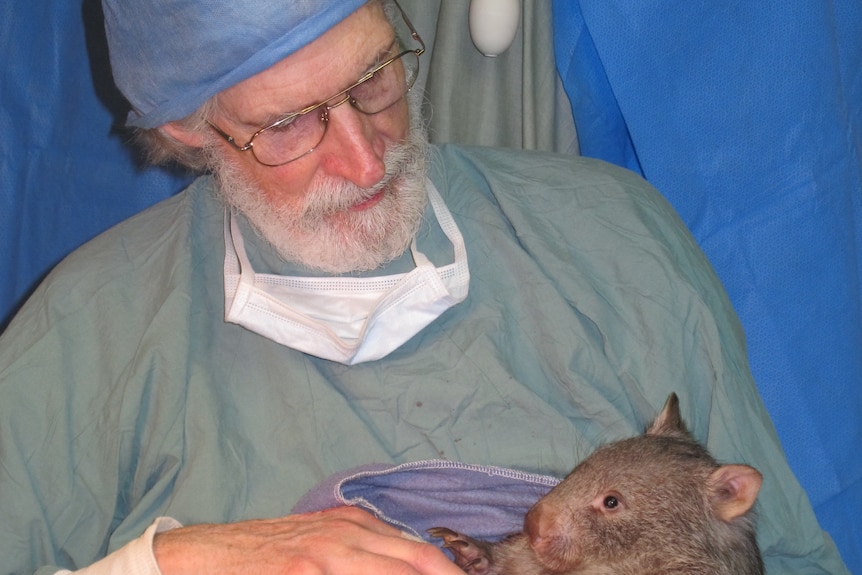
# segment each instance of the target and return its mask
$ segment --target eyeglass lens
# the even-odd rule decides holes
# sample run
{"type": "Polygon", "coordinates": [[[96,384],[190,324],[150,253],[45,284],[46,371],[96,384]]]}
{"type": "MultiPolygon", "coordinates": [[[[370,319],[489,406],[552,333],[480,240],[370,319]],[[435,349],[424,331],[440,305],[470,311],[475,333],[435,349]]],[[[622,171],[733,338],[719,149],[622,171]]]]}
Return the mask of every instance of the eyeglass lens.
{"type": "MultiPolygon", "coordinates": [[[[253,142],[252,150],[259,162],[268,165],[281,165],[309,153],[322,141],[328,122],[326,105],[306,113],[298,115],[259,132],[253,142]]],[[[415,52],[409,51],[402,54],[389,64],[379,69],[368,79],[350,90],[348,102],[357,110],[368,115],[379,113],[390,107],[403,98],[412,86],[418,71],[418,56],[415,52]]]]}

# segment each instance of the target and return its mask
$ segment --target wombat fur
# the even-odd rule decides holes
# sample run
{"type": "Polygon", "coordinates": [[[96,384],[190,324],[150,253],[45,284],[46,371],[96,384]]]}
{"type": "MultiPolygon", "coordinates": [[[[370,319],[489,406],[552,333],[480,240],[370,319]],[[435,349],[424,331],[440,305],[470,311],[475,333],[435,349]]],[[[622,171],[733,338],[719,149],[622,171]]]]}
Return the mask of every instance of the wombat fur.
{"type": "Polygon", "coordinates": [[[470,575],[539,575],[592,574],[640,575],[672,573],[746,575],[763,573],[763,563],[756,541],[752,508],[762,483],[762,474],[748,465],[720,465],[690,434],[681,419],[677,395],[671,394],[660,414],[642,436],[619,441],[600,448],[576,467],[567,477],[529,510],[524,520],[524,530],[497,543],[481,542],[443,527],[428,530],[432,535],[443,539],[458,565],[470,575]]]}

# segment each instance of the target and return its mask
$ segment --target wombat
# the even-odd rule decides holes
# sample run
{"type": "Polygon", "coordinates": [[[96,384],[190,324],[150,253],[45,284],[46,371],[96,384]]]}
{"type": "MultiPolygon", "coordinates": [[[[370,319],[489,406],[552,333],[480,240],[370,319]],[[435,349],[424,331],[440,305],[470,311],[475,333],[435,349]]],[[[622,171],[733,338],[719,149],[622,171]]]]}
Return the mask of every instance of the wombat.
{"type": "Polygon", "coordinates": [[[429,534],[444,539],[444,546],[454,554],[456,564],[471,575],[537,575],[594,574],[639,575],[675,573],[745,575],[763,573],[763,563],[755,538],[753,507],[762,482],[762,474],[748,465],[720,465],[689,433],[680,416],[678,398],[672,393],[660,414],[642,436],[614,442],[597,450],[527,512],[523,531],[495,543],[481,542],[443,527],[431,528],[429,534]]]}

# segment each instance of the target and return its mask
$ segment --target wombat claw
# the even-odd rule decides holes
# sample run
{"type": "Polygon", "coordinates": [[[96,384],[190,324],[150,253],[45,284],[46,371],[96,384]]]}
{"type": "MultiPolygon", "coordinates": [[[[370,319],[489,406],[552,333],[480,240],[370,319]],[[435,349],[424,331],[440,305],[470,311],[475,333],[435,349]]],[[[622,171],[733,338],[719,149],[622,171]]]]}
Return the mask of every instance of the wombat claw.
{"type": "Polygon", "coordinates": [[[454,562],[469,575],[489,575],[491,564],[489,556],[489,551],[485,544],[464,535],[443,527],[428,528],[428,533],[433,537],[440,538],[444,540],[443,547],[451,551],[454,557],[454,562]]]}

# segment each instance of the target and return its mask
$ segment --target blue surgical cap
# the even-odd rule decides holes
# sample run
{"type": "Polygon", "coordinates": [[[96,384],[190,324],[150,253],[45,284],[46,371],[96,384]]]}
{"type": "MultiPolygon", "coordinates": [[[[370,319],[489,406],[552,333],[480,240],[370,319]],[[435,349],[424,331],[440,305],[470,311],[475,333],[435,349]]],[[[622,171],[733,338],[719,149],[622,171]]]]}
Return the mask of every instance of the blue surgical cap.
{"type": "Polygon", "coordinates": [[[364,0],[103,0],[106,29],[114,80],[133,107],[127,124],[142,128],[154,128],[190,115],[212,96],[264,70],[313,41],[364,4],[364,0]]]}

